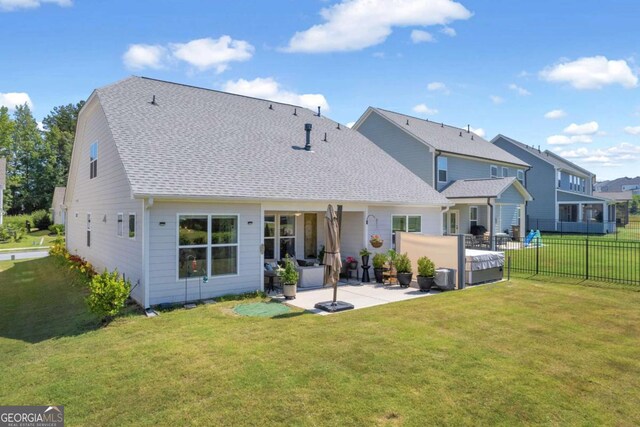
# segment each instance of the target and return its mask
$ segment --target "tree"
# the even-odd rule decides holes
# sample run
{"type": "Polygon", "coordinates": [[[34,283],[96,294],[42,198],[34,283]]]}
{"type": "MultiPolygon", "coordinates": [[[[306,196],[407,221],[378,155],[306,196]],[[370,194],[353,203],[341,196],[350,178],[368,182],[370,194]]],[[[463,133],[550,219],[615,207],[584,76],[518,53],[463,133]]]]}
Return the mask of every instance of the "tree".
{"type": "MultiPolygon", "coordinates": [[[[3,157],[7,159],[7,177],[12,176],[11,165],[11,153],[13,129],[14,126],[7,107],[0,106],[0,157],[3,157]]],[[[0,211],[4,208],[5,212],[10,207],[12,202],[11,193],[7,191],[4,197],[4,207],[0,205],[0,211]]]]}
{"type": "Polygon", "coordinates": [[[50,114],[42,120],[46,132],[45,137],[47,141],[46,145],[50,148],[55,159],[55,164],[53,169],[55,185],[62,186],[66,185],[67,178],[70,165],[73,144],[75,136],[77,120],[80,109],[84,106],[85,101],[81,101],[75,104],[70,104],[54,107],[50,114]]]}

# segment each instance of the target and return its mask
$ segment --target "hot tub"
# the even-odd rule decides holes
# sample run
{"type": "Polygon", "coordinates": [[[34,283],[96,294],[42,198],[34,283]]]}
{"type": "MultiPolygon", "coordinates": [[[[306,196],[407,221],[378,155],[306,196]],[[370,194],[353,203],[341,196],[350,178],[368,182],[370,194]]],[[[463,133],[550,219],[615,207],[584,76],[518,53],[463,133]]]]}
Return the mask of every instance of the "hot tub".
{"type": "Polygon", "coordinates": [[[465,249],[465,284],[472,285],[502,280],[503,276],[504,258],[504,253],[493,251],[465,249]]]}

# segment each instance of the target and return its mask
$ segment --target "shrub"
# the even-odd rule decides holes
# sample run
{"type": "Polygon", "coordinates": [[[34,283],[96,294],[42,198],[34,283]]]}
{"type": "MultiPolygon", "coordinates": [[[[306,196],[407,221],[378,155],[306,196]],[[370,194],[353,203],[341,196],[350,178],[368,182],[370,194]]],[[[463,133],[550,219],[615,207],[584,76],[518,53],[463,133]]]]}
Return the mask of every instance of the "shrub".
{"type": "Polygon", "coordinates": [[[435,272],[435,265],[428,257],[424,256],[419,258],[417,262],[418,266],[418,275],[425,277],[433,277],[435,272]]]}
{"type": "Polygon", "coordinates": [[[52,241],[49,252],[49,255],[56,257],[61,257],[66,260],[68,257],[68,253],[66,249],[64,239],[60,236],[52,241]]]}
{"type": "Polygon", "coordinates": [[[33,211],[32,216],[33,221],[32,225],[40,230],[47,230],[51,224],[51,217],[48,211],[44,210],[33,211]]]}
{"type": "Polygon", "coordinates": [[[4,226],[8,227],[10,229],[15,230],[20,229],[26,231],[26,221],[33,222],[31,215],[24,214],[22,215],[17,215],[5,216],[3,219],[4,226]]]}
{"type": "Polygon", "coordinates": [[[398,254],[396,257],[394,265],[395,265],[397,273],[412,273],[412,269],[411,262],[406,252],[402,254],[398,254]]]}
{"type": "Polygon", "coordinates": [[[376,253],[374,256],[372,261],[374,269],[382,269],[387,261],[387,257],[385,254],[381,253],[376,253]]]}
{"type": "Polygon", "coordinates": [[[288,255],[285,260],[285,265],[284,269],[281,269],[279,275],[281,283],[285,285],[290,285],[297,284],[299,277],[298,272],[291,258],[288,255]]]}
{"type": "Polygon", "coordinates": [[[51,233],[56,235],[60,236],[64,235],[65,229],[63,224],[53,224],[48,227],[48,228],[51,233]]]}
{"type": "Polygon", "coordinates": [[[20,240],[24,235],[24,229],[19,227],[15,228],[10,225],[0,225],[0,242],[6,242],[11,241],[16,242],[20,240]]]}
{"type": "Polygon", "coordinates": [[[129,281],[122,279],[117,270],[110,273],[105,269],[104,273],[94,276],[89,284],[91,294],[85,299],[90,311],[102,317],[107,320],[115,316],[122,310],[131,290],[131,285],[129,281]]]}

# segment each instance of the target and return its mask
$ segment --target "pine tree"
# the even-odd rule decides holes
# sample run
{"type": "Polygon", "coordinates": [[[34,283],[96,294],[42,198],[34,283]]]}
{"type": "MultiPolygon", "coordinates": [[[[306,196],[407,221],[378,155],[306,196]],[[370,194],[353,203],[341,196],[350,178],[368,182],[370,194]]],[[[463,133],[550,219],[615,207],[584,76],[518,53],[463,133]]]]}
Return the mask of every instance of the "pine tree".
{"type": "MultiPolygon", "coordinates": [[[[0,106],[0,157],[3,157],[7,159],[7,178],[11,177],[12,173],[11,168],[11,153],[13,129],[14,126],[7,107],[0,106]]],[[[8,210],[12,202],[11,192],[7,190],[4,196],[4,206],[0,206],[0,210],[4,209],[6,211],[8,210]]]]}
{"type": "Polygon", "coordinates": [[[8,213],[15,214],[30,212],[41,207],[41,192],[47,190],[37,187],[38,173],[42,173],[41,160],[41,152],[43,148],[42,138],[28,104],[17,107],[14,113],[14,126],[12,138],[10,165],[11,173],[8,185],[8,189],[12,199],[8,213]]]}

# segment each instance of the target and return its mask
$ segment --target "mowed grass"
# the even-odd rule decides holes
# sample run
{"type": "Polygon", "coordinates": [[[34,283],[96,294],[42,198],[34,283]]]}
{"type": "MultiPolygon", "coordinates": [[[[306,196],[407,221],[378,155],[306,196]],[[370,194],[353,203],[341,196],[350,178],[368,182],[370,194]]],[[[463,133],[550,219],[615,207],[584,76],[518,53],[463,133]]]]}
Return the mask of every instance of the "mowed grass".
{"type": "Polygon", "coordinates": [[[640,293],[616,289],[605,289],[517,280],[329,316],[321,316],[296,312],[276,318],[247,318],[234,315],[231,307],[243,302],[231,301],[184,310],[166,311],[153,320],[131,314],[103,328],[84,310],[82,290],[70,285],[50,259],[0,264],[0,348],[3,370],[0,380],[0,401],[4,404],[64,404],[68,425],[417,425],[509,425],[532,424],[577,425],[640,425],[640,309],[640,293]]]}
{"type": "Polygon", "coordinates": [[[542,241],[543,245],[539,248],[533,247],[505,251],[505,256],[511,256],[512,271],[520,273],[562,275],[586,279],[588,274],[588,278],[610,282],[616,282],[637,285],[640,289],[640,242],[610,241],[591,239],[563,239],[555,237],[548,237],[543,234],[542,241]]]}
{"type": "Polygon", "coordinates": [[[21,239],[16,242],[8,242],[0,243],[0,249],[33,248],[40,248],[49,246],[51,243],[58,236],[51,235],[49,230],[44,230],[40,231],[35,231],[28,234],[26,233],[21,239]]]}

